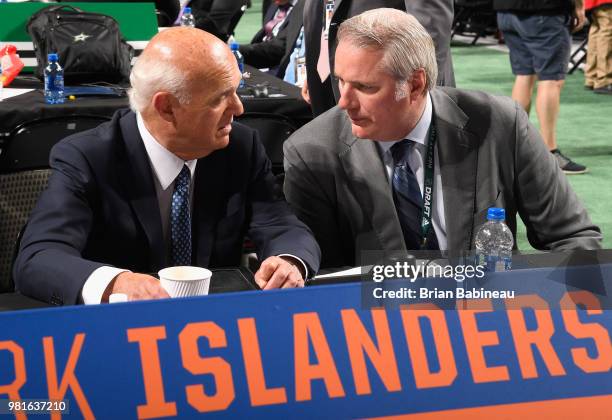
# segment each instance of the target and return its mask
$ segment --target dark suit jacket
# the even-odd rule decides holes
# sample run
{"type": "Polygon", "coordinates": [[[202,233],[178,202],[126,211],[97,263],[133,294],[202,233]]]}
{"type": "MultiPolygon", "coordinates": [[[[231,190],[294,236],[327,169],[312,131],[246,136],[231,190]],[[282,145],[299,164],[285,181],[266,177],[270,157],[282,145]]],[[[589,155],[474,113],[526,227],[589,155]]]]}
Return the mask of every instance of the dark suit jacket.
{"type": "MultiPolygon", "coordinates": [[[[134,113],[123,109],[117,112],[111,121],[96,128],[70,137],[57,144],[52,150],[50,160],[52,172],[47,190],[41,196],[28,222],[14,270],[17,289],[25,295],[56,304],[74,304],[78,302],[83,284],[94,270],[106,264],[145,273],[155,272],[168,265],[167,248],[164,244],[160,212],[155,190],[153,175],[142,139],[139,134],[134,113]]],[[[290,211],[285,202],[273,199],[274,181],[265,152],[254,130],[234,123],[229,145],[198,161],[194,178],[194,200],[192,221],[193,264],[206,267],[238,266],[240,261],[244,236],[247,232],[255,244],[260,258],[286,253],[300,257],[314,274],[319,269],[319,248],[308,230],[290,211]]]]}
{"type": "Polygon", "coordinates": [[[245,45],[240,46],[240,50],[244,57],[245,63],[260,68],[266,67],[271,68],[278,66],[277,77],[283,78],[291,55],[294,49],[302,27],[303,22],[302,18],[305,0],[299,0],[294,7],[282,26],[277,36],[269,41],[245,45]]]}
{"type": "MultiPolygon", "coordinates": [[[[432,37],[436,48],[436,58],[439,72],[437,85],[446,86],[451,86],[455,85],[450,49],[450,38],[452,29],[453,13],[453,0],[366,0],[357,1],[347,0],[336,0],[335,9],[330,27],[329,38],[330,67],[333,71],[335,55],[337,30],[343,21],[370,9],[386,7],[404,10],[413,15],[422,24],[432,37]]],[[[333,81],[331,77],[322,83],[317,72],[317,64],[320,52],[320,41],[323,24],[323,0],[305,0],[304,19],[306,50],[306,62],[309,92],[314,116],[321,114],[335,105],[339,97],[338,83],[333,81]]]]}
{"type": "Polygon", "coordinates": [[[247,0],[191,0],[188,5],[192,8],[193,13],[196,18],[196,27],[207,31],[225,40],[230,35],[234,28],[231,27],[233,18],[238,13],[243,5],[247,4],[247,0]]]}
{"type": "MultiPolygon", "coordinates": [[[[487,208],[492,207],[505,207],[507,224],[515,237],[517,212],[525,224],[529,241],[534,248],[544,250],[596,249],[602,246],[600,229],[592,223],[585,209],[525,112],[510,98],[440,87],[431,92],[435,122],[438,133],[437,147],[441,176],[448,248],[451,253],[472,250],[476,229],[486,221],[487,208]]],[[[285,193],[287,200],[299,218],[311,228],[322,249],[322,268],[360,265],[362,251],[382,251],[388,255],[406,249],[387,174],[375,141],[354,138],[350,121],[344,111],[335,107],[295,132],[284,144],[285,170],[285,193]]]]}

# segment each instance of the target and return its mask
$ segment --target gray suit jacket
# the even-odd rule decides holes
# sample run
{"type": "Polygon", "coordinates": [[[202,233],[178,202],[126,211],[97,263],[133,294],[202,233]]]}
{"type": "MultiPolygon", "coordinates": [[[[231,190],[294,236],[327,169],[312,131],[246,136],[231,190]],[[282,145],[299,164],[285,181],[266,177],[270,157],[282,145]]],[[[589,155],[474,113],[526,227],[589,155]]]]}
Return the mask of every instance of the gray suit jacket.
{"type": "MultiPolygon", "coordinates": [[[[487,209],[494,206],[506,208],[507,223],[516,237],[516,216],[517,212],[526,226],[529,241],[535,248],[545,250],[592,249],[601,247],[601,232],[593,223],[523,110],[509,98],[449,88],[438,88],[431,91],[435,123],[439,133],[437,145],[442,178],[447,237],[449,251],[472,250],[475,229],[485,222],[487,209]]],[[[322,268],[359,265],[362,250],[405,251],[405,246],[384,164],[374,141],[354,138],[346,113],[335,107],[295,132],[285,143],[285,192],[287,200],[299,218],[311,228],[322,249],[322,268]]]]}
{"type": "MultiPolygon", "coordinates": [[[[450,49],[450,41],[454,11],[454,4],[452,0],[336,0],[329,36],[330,67],[333,73],[335,55],[337,30],[343,21],[367,10],[383,7],[395,8],[401,10],[405,10],[416,17],[419,22],[423,25],[432,37],[436,48],[436,56],[439,72],[437,84],[441,86],[455,86],[455,82],[450,49]]],[[[323,22],[323,0],[305,0],[304,13],[304,24],[306,48],[306,64],[308,72],[308,85],[314,116],[319,115],[334,106],[339,96],[338,85],[328,78],[326,83],[322,83],[316,70],[320,51],[320,41],[323,22]]]]}

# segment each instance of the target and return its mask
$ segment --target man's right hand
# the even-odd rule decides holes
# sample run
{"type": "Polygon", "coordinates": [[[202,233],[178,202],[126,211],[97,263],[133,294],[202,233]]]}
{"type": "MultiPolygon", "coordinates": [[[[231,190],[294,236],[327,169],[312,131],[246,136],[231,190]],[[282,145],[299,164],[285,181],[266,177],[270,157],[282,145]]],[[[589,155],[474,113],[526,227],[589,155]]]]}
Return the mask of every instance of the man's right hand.
{"type": "Polygon", "coordinates": [[[149,275],[130,272],[122,272],[115,277],[109,284],[104,293],[102,298],[102,302],[108,302],[109,296],[114,293],[122,293],[128,295],[128,301],[156,299],[168,298],[170,297],[166,290],[160,284],[159,280],[149,275]]]}

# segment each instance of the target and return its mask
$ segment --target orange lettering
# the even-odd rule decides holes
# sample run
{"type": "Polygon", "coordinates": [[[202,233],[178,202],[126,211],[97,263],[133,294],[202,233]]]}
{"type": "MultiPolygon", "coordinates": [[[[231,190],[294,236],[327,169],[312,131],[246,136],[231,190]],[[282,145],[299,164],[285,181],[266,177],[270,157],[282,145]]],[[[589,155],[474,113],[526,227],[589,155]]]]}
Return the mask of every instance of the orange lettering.
{"type": "Polygon", "coordinates": [[[432,304],[414,304],[400,310],[404,330],[417,388],[428,388],[450,386],[457,376],[457,370],[445,316],[445,312],[432,304]],[[430,370],[426,355],[426,351],[419,321],[423,317],[430,322],[440,368],[438,372],[434,373],[430,370]]]}
{"type": "Polygon", "coordinates": [[[499,345],[499,338],[496,331],[479,331],[476,319],[476,313],[493,311],[491,299],[478,299],[479,309],[467,310],[460,310],[458,311],[466,346],[467,353],[472,372],[473,379],[475,383],[480,383],[501,381],[505,381],[509,380],[509,374],[506,366],[502,366],[488,367],[484,354],[483,348],[489,346],[495,346],[499,345]]]}
{"type": "Polygon", "coordinates": [[[344,397],[345,393],[339,376],[326,338],[317,313],[312,312],[295,314],[293,318],[294,336],[294,361],[296,393],[296,401],[305,401],[311,399],[311,382],[315,379],[323,379],[330,398],[344,397]],[[310,338],[318,364],[310,365],[309,343],[310,338]]]}
{"type": "Polygon", "coordinates": [[[218,411],[227,409],[234,400],[235,396],[231,365],[220,357],[212,357],[204,358],[200,356],[198,348],[198,338],[206,337],[211,348],[225,348],[227,344],[225,331],[213,322],[188,323],[179,335],[179,340],[183,367],[193,375],[206,374],[212,374],[215,381],[216,394],[209,396],[205,394],[203,385],[186,385],[187,400],[190,405],[200,412],[218,411]]]}
{"type": "Polygon", "coordinates": [[[566,375],[566,373],[550,341],[554,331],[553,321],[549,310],[544,308],[548,308],[548,304],[543,299],[536,295],[522,295],[512,299],[506,299],[505,304],[508,309],[507,313],[521,371],[523,378],[537,378],[538,374],[535,363],[531,346],[535,346],[539,351],[543,360],[552,376],[566,375]],[[522,308],[529,308],[533,309],[538,327],[534,330],[527,330],[522,308]]]}
{"type": "MultiPolygon", "coordinates": [[[[590,358],[585,348],[577,348],[570,350],[575,364],[586,373],[607,372],[612,368],[612,345],[608,330],[600,324],[594,323],[581,323],[578,316],[577,310],[571,310],[567,309],[561,311],[564,322],[567,332],[576,338],[580,339],[591,338],[594,342],[599,356],[595,358],[590,358]]],[[[601,314],[600,303],[596,296],[587,291],[573,291],[565,294],[561,301],[561,308],[576,308],[576,303],[585,305],[588,309],[585,312],[589,315],[601,314]]]]}
{"type": "Polygon", "coordinates": [[[177,412],[175,402],[169,402],[165,401],[165,396],[157,341],[166,339],[166,330],[164,326],[150,327],[127,329],[128,342],[137,342],[139,346],[145,392],[146,404],[137,406],[137,413],[138,417],[144,419],[171,416],[176,416],[177,412]]]}
{"type": "MultiPolygon", "coordinates": [[[[48,385],[49,400],[63,400],[69,387],[71,388],[77,403],[85,419],[93,419],[94,415],[90,407],[74,372],[76,365],[85,337],[84,333],[76,334],[68,359],[58,388],[58,381],[53,337],[43,337],[43,346],[44,354],[48,385]]],[[[61,414],[56,411],[51,413],[51,419],[57,419],[61,418],[61,414]]]]}
{"type": "Polygon", "coordinates": [[[259,341],[257,335],[255,320],[251,318],[237,320],[241,343],[242,351],[250,397],[252,406],[258,406],[287,403],[287,400],[285,388],[281,387],[275,388],[267,388],[262,363],[259,341]]]}
{"type": "Polygon", "coordinates": [[[364,356],[365,352],[389,392],[401,391],[401,385],[397,368],[397,365],[385,310],[371,310],[378,348],[373,342],[355,310],[351,309],[341,310],[342,320],[356,389],[357,395],[371,394],[371,387],[364,356]]]}
{"type": "MultiPolygon", "coordinates": [[[[27,379],[26,374],[24,351],[18,344],[13,341],[0,341],[0,351],[5,350],[12,353],[15,378],[13,382],[9,384],[0,386],[0,395],[7,394],[10,400],[16,401],[21,400],[19,393],[20,388],[25,384],[27,379]]],[[[23,412],[19,411],[14,413],[18,420],[25,420],[27,417],[23,412]]]]}

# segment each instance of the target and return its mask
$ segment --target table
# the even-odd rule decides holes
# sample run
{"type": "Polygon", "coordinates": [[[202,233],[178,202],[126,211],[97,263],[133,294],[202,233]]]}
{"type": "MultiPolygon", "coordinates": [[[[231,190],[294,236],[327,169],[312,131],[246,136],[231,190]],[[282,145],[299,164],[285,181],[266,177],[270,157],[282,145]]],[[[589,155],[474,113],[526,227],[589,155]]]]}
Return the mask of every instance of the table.
{"type": "MultiPolygon", "coordinates": [[[[2,146],[2,139],[8,137],[11,131],[21,124],[36,119],[78,114],[110,117],[117,109],[129,107],[127,97],[80,97],[73,101],[68,101],[64,104],[52,105],[45,104],[42,92],[42,82],[27,76],[18,78],[11,84],[11,88],[29,88],[37,90],[0,102],[0,150],[2,146]]],[[[282,115],[289,118],[298,128],[313,119],[310,106],[302,99],[300,89],[275,77],[249,66],[245,66],[245,71],[251,74],[247,82],[247,87],[238,91],[244,106],[245,113],[269,113],[282,115]],[[259,85],[268,87],[270,97],[255,97],[251,89],[259,85]]]]}
{"type": "MultiPolygon", "coordinates": [[[[242,291],[257,290],[258,286],[256,284],[252,273],[247,268],[228,268],[210,269],[213,273],[210,286],[209,293],[214,294],[242,291]]],[[[32,309],[49,307],[52,305],[28,297],[17,293],[8,293],[0,294],[0,312],[27,309],[32,309]]],[[[153,272],[152,275],[157,276],[153,272]]]]}
{"type": "Polygon", "coordinates": [[[360,418],[413,414],[426,419],[461,418],[606,418],[612,405],[611,337],[612,313],[609,306],[599,310],[592,300],[612,294],[612,263],[595,266],[543,268],[499,274],[508,282],[541,285],[558,293],[557,305],[543,305],[535,292],[508,299],[483,299],[477,308],[439,311],[430,303],[411,303],[397,309],[363,307],[362,303],[363,286],[357,283],[263,292],[259,291],[220,294],[202,297],[0,313],[0,378],[0,400],[10,397],[66,400],[70,406],[65,418],[145,418],[168,417],[192,418],[206,414],[219,418],[360,418]],[[569,274],[588,280],[598,273],[604,281],[603,291],[579,291],[562,280],[569,274]]]}

